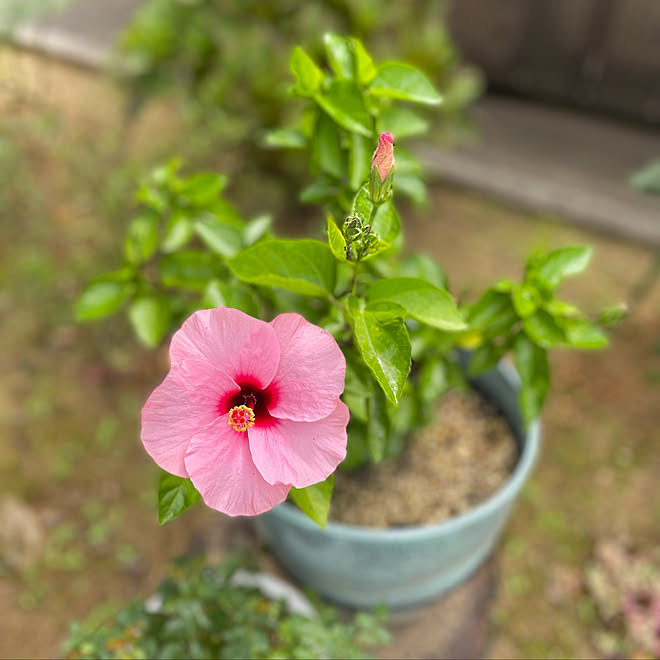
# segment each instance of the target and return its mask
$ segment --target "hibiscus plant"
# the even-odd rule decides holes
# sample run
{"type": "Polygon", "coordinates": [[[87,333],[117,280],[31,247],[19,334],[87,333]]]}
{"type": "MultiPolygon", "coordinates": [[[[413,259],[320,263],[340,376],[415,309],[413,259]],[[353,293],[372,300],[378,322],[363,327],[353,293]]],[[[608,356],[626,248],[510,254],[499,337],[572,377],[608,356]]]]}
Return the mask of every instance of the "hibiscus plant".
{"type": "Polygon", "coordinates": [[[456,304],[442,268],[421,253],[401,257],[401,222],[395,206],[394,183],[414,193],[422,186],[419,166],[393,143],[426,129],[427,124],[413,107],[438,106],[443,100],[422,71],[400,61],[376,65],[359,41],[332,35],[325,40],[330,70],[322,69],[300,48],[294,49],[290,63],[296,82],[291,92],[305,101],[299,126],[271,132],[269,144],[294,148],[307,155],[316,180],[303,191],[303,200],[322,202],[325,216],[323,238],[277,239],[267,215],[246,220],[223,196],[227,178],[210,172],[183,177],[175,161],[155,170],[138,191],[139,210],[128,228],[122,268],[91,281],[77,302],[77,319],[93,320],[125,308],[138,337],[147,345],[157,347],[176,328],[170,344],[171,371],[144,404],[141,441],[163,471],[159,487],[159,520],[167,522],[198,500],[230,515],[256,515],[289,498],[321,525],[326,524],[335,468],[350,469],[399,455],[407,435],[430,421],[436,399],[448,387],[466,378],[458,348],[472,348],[467,375],[491,368],[506,354],[513,354],[521,381],[520,404],[527,423],[539,415],[549,384],[548,348],[560,346],[594,349],[606,345],[605,315],[595,321],[554,295],[563,279],[586,268],[591,252],[589,247],[569,247],[529,257],[521,282],[499,281],[473,302],[456,304]]]}

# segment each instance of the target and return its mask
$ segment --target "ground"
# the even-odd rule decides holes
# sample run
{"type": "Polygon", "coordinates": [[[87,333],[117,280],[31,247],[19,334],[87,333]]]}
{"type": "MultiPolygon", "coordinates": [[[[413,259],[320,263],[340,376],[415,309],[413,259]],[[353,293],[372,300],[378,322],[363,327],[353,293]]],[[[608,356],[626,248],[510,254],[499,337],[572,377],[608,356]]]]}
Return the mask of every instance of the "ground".
{"type": "MultiPolygon", "coordinates": [[[[0,125],[0,207],[3,217],[0,232],[0,320],[2,387],[0,391],[0,462],[3,559],[0,571],[0,657],[51,657],[57,655],[70,621],[92,614],[98,619],[126,598],[149,595],[171,557],[209,543],[214,551],[252,538],[237,527],[236,538],[214,539],[219,515],[200,506],[163,528],[155,518],[155,469],[139,443],[139,412],[144,399],[166,372],[166,351],[153,352],[137,347],[123,319],[79,327],[72,320],[71,306],[88,278],[114,264],[137,170],[154,153],[129,154],[114,132],[99,132],[99,124],[68,109],[60,113],[4,90],[5,117],[0,125]],[[75,131],[66,122],[75,115],[75,131]]],[[[582,584],[584,569],[599,539],[626,536],[642,549],[660,545],[660,492],[656,487],[660,464],[657,403],[660,392],[660,284],[631,307],[629,317],[613,333],[610,348],[594,353],[557,352],[552,356],[553,386],[543,418],[543,455],[496,553],[500,587],[492,614],[492,657],[591,657],[601,624],[582,584]]],[[[627,300],[654,257],[650,249],[578,230],[560,219],[529,215],[464,190],[436,185],[427,206],[404,213],[409,250],[422,249],[436,258],[451,275],[452,290],[467,298],[499,277],[516,278],[530,249],[589,243],[595,248],[592,268],[565,285],[564,296],[595,312],[607,304],[627,300]]],[[[67,95],[90,97],[88,74],[74,74],[64,81],[67,95]]],[[[103,121],[118,122],[118,112],[103,121]]],[[[51,88],[54,98],[63,81],[51,88]]]]}

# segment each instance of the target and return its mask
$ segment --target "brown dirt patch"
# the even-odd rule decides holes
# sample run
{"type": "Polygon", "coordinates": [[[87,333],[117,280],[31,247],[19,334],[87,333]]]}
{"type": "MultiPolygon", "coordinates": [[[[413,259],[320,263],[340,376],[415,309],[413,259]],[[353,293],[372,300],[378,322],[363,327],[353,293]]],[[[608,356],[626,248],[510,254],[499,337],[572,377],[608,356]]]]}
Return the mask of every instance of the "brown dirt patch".
{"type": "Polygon", "coordinates": [[[352,473],[337,472],[330,516],[335,521],[381,528],[436,523],[464,512],[487,498],[505,483],[517,460],[516,442],[507,423],[494,407],[473,391],[452,390],[446,393],[437,404],[436,423],[410,438],[399,460],[383,462],[352,473]]]}

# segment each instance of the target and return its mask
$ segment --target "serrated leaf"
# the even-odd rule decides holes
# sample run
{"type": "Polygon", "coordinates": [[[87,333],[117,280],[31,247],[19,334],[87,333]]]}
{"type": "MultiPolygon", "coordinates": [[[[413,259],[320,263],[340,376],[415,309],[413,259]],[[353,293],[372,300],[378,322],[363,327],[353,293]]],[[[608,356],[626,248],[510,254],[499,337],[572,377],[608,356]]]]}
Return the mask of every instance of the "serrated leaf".
{"type": "Polygon", "coordinates": [[[387,301],[399,304],[415,319],[431,326],[445,330],[461,330],[467,327],[452,298],[446,290],[440,289],[424,279],[416,278],[400,277],[382,279],[371,284],[367,290],[367,299],[371,302],[387,301]]]}
{"type": "Polygon", "coordinates": [[[370,369],[389,400],[397,405],[410,369],[411,357],[411,348],[407,330],[403,319],[397,319],[381,322],[376,315],[366,310],[363,301],[351,295],[348,299],[348,307],[351,318],[355,340],[363,360],[370,369]]]}
{"type": "Polygon", "coordinates": [[[163,296],[140,297],[133,301],[128,310],[128,317],[134,331],[140,340],[147,346],[153,348],[158,345],[170,327],[171,317],[171,310],[168,297],[163,296]]]}
{"type": "Polygon", "coordinates": [[[172,520],[201,499],[201,495],[194,487],[189,479],[184,478],[164,472],[160,475],[158,490],[158,516],[160,524],[164,524],[172,520]]]}
{"type": "Polygon", "coordinates": [[[371,83],[368,89],[369,94],[430,105],[439,105],[443,99],[425,75],[418,69],[408,64],[401,62],[387,62],[379,65],[377,76],[371,83]]]}
{"type": "Polygon", "coordinates": [[[239,279],[255,284],[278,287],[305,295],[316,296],[325,296],[333,291],[336,280],[336,264],[334,256],[326,244],[312,240],[276,240],[272,239],[259,242],[245,249],[228,262],[229,267],[239,279]]]}
{"type": "Polygon", "coordinates": [[[292,487],[288,495],[300,509],[321,527],[325,527],[327,522],[329,507],[334,485],[334,476],[330,475],[325,481],[300,489],[292,487]]]}
{"type": "Polygon", "coordinates": [[[324,76],[322,71],[307,54],[303,49],[297,46],[293,49],[289,63],[290,69],[296,79],[295,91],[300,95],[305,96],[313,96],[319,89],[324,76]]]}
{"type": "Polygon", "coordinates": [[[355,82],[348,80],[334,80],[326,91],[317,93],[314,97],[319,106],[338,124],[350,132],[356,132],[367,137],[373,137],[372,122],[362,92],[355,82]]]}

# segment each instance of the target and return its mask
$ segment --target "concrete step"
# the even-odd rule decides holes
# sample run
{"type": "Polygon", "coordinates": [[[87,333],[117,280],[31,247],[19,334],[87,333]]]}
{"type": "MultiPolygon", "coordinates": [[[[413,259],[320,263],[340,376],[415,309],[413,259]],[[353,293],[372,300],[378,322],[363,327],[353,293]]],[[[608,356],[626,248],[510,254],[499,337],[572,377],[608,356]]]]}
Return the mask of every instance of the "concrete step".
{"type": "Polygon", "coordinates": [[[479,134],[474,143],[444,150],[425,145],[418,153],[430,173],[439,179],[480,190],[535,211],[566,217],[586,227],[607,232],[632,240],[660,247],[660,199],[634,190],[626,183],[631,173],[653,158],[660,158],[660,134],[649,129],[600,118],[578,112],[501,97],[487,96],[477,103],[472,112],[479,134]]]}

